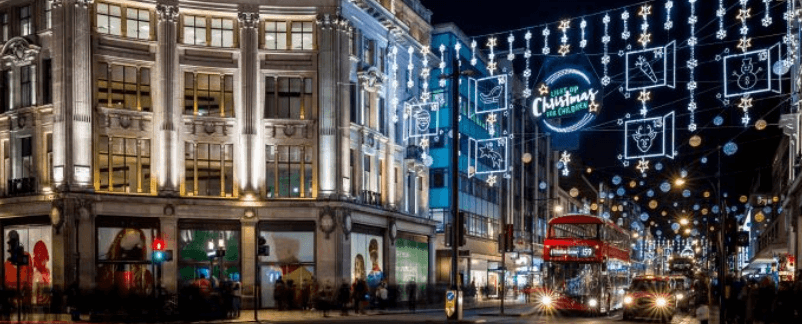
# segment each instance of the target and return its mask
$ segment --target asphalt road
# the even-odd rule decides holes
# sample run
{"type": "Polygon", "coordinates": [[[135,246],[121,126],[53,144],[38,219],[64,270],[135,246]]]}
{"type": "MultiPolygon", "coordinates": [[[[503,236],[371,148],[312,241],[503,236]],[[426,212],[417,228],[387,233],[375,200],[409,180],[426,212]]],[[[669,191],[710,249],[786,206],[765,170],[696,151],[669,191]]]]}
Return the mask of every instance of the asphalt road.
{"type": "MultiPolygon", "coordinates": [[[[619,311],[609,316],[590,317],[563,315],[546,316],[542,315],[506,316],[498,316],[498,310],[485,310],[470,310],[465,312],[464,323],[528,323],[539,324],[551,323],[592,324],[613,323],[617,324],[640,323],[658,323],[660,322],[647,320],[623,321],[619,311]]],[[[371,323],[446,323],[443,312],[424,312],[426,313],[408,314],[376,315],[355,315],[344,317],[336,317],[320,319],[304,319],[300,321],[294,321],[290,319],[278,321],[267,321],[271,323],[330,323],[335,322],[352,324],[371,323]]],[[[694,317],[679,313],[670,323],[675,324],[695,324],[700,323],[694,317]]]]}

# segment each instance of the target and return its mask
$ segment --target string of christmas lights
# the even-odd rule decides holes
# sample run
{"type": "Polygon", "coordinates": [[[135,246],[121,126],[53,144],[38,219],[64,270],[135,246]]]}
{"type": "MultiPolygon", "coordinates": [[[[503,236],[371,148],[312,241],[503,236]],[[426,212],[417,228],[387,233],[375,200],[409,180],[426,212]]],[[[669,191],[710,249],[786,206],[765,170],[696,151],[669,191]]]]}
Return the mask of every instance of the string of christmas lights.
{"type": "Polygon", "coordinates": [[[542,32],[542,34],[544,38],[544,47],[543,45],[542,51],[543,55],[547,55],[550,54],[550,49],[548,43],[548,36],[550,35],[550,31],[548,27],[549,26],[545,26],[542,32]]]}
{"type": "Polygon", "coordinates": [[[602,37],[603,49],[603,55],[601,60],[603,67],[603,75],[601,83],[605,87],[610,84],[611,80],[609,73],[609,64],[611,59],[609,53],[609,43],[611,39],[609,35],[609,24],[611,20],[609,14],[605,14],[603,19],[604,27],[604,36],[602,37]]]}
{"type": "Polygon", "coordinates": [[[696,24],[698,20],[696,13],[696,7],[695,5],[697,0],[688,0],[690,7],[690,15],[688,21],[690,28],[690,36],[687,42],[689,48],[690,56],[687,65],[689,72],[689,81],[687,84],[690,99],[687,108],[689,112],[690,118],[688,129],[691,132],[695,132],[697,128],[695,121],[695,112],[697,108],[697,104],[695,101],[695,92],[697,85],[695,79],[695,68],[699,65],[696,56],[695,48],[697,44],[696,31],[696,24]]]}
{"type": "Polygon", "coordinates": [[[570,44],[568,44],[568,39],[567,30],[570,29],[570,20],[562,20],[558,28],[559,29],[561,30],[563,34],[560,40],[561,40],[561,44],[558,53],[563,56],[567,55],[570,51],[570,44]]]}
{"type": "Polygon", "coordinates": [[[668,31],[672,29],[673,27],[673,23],[671,15],[672,9],[674,4],[672,0],[667,0],[665,4],[666,14],[666,20],[664,24],[664,29],[668,31]]]}

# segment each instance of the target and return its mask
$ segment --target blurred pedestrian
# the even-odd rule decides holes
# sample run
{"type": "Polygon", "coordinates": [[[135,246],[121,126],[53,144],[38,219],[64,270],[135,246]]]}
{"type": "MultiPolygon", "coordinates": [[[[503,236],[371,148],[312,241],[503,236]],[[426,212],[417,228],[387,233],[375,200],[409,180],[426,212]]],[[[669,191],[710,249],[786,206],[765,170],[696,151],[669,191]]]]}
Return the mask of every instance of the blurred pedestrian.
{"type": "Polygon", "coordinates": [[[280,275],[275,282],[273,295],[276,306],[279,310],[285,310],[284,297],[284,292],[286,288],[281,276],[280,275]]]}
{"type": "Polygon", "coordinates": [[[774,321],[778,323],[789,323],[793,322],[795,303],[799,303],[794,298],[793,290],[790,282],[781,282],[775,300],[774,316],[775,315],[774,321]]]}
{"type": "Polygon", "coordinates": [[[773,280],[768,275],[761,280],[758,295],[758,310],[756,320],[760,323],[769,324],[773,320],[772,315],[772,309],[775,297],[775,288],[773,280]]]}
{"type": "Polygon", "coordinates": [[[756,317],[758,301],[758,291],[759,293],[757,282],[751,280],[748,285],[744,290],[746,291],[745,314],[745,324],[751,324],[755,321],[756,317]]]}
{"type": "Polygon", "coordinates": [[[338,290],[337,297],[337,302],[341,310],[341,315],[348,316],[348,303],[350,299],[350,291],[349,287],[346,282],[342,282],[338,290]]]}
{"type": "Polygon", "coordinates": [[[417,312],[416,311],[417,287],[417,286],[414,280],[412,280],[407,283],[406,287],[406,291],[408,298],[408,304],[409,310],[413,313],[417,312]]]}
{"type": "Polygon", "coordinates": [[[706,301],[702,301],[697,307],[696,312],[696,317],[700,324],[708,324],[709,319],[710,315],[710,311],[706,301]]]}
{"type": "Polygon", "coordinates": [[[387,284],[384,280],[376,290],[376,296],[378,304],[379,309],[384,310],[386,309],[388,302],[388,293],[387,284]]]}
{"type": "Polygon", "coordinates": [[[356,278],[353,286],[352,297],[354,310],[357,314],[361,313],[365,313],[363,302],[366,300],[366,296],[369,292],[367,283],[364,279],[356,278]]]}
{"type": "Polygon", "coordinates": [[[68,307],[71,317],[72,321],[80,321],[79,301],[81,299],[79,287],[77,282],[73,282],[67,289],[67,303],[68,307]]]}

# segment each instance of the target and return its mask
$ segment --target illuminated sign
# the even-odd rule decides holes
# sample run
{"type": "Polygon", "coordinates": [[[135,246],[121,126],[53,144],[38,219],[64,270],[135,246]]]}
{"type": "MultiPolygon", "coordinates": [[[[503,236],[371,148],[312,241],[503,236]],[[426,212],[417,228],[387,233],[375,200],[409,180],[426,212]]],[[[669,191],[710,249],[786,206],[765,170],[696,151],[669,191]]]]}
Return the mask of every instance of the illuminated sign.
{"type": "Polygon", "coordinates": [[[595,119],[601,107],[602,97],[600,93],[601,89],[597,84],[597,80],[592,80],[587,72],[578,67],[566,67],[548,75],[536,90],[539,95],[532,101],[532,108],[534,116],[541,119],[549,130],[560,133],[573,133],[586,126],[595,119]]]}
{"type": "Polygon", "coordinates": [[[573,257],[579,257],[584,258],[593,257],[593,248],[585,246],[575,246],[577,247],[553,248],[550,250],[549,255],[553,257],[560,257],[564,256],[573,257]]]}

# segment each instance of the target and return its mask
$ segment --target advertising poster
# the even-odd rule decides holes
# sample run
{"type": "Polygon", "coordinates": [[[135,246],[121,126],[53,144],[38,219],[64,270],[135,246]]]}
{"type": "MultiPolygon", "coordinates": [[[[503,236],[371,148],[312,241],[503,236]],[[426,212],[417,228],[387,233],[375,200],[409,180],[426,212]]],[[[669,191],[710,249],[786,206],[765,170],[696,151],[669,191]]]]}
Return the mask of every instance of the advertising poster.
{"type": "Polygon", "coordinates": [[[266,263],[260,266],[261,286],[261,306],[271,308],[275,307],[283,308],[292,306],[287,296],[280,296],[290,294],[300,296],[300,290],[313,281],[315,271],[314,267],[315,257],[314,253],[315,233],[310,231],[293,231],[283,232],[261,231],[260,236],[266,238],[266,244],[271,247],[270,256],[259,256],[259,262],[266,263]],[[279,301],[286,302],[286,305],[277,305],[279,301]]]}
{"type": "Polygon", "coordinates": [[[351,240],[352,273],[351,275],[352,281],[361,280],[365,280],[370,288],[375,289],[381,282],[384,277],[383,262],[383,237],[375,235],[356,233],[351,233],[351,240]]]}
{"type": "MultiPolygon", "coordinates": [[[[52,249],[51,241],[52,237],[52,227],[49,225],[24,225],[20,226],[11,226],[5,227],[4,235],[8,239],[10,231],[14,231],[18,234],[20,241],[24,248],[25,254],[29,256],[29,264],[20,266],[20,288],[27,291],[32,298],[24,302],[34,305],[50,305],[50,291],[52,287],[51,270],[52,272],[52,263],[51,259],[52,249]]],[[[5,261],[5,285],[6,289],[17,290],[17,267],[8,260],[8,252],[5,251],[6,256],[5,261]]]]}
{"type": "MultiPolygon", "coordinates": [[[[399,238],[396,241],[396,276],[399,287],[405,287],[411,283],[420,286],[425,285],[428,281],[429,244],[407,239],[399,238]]],[[[407,300],[406,289],[400,290],[402,300],[407,300]]]]}
{"type": "Polygon", "coordinates": [[[117,290],[121,295],[134,294],[147,294],[152,290],[153,278],[148,262],[150,259],[153,228],[146,228],[99,227],[97,233],[98,266],[97,279],[98,288],[105,291],[117,290]]]}

